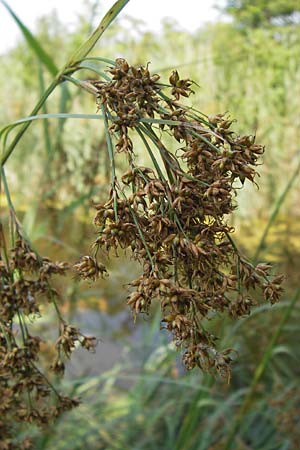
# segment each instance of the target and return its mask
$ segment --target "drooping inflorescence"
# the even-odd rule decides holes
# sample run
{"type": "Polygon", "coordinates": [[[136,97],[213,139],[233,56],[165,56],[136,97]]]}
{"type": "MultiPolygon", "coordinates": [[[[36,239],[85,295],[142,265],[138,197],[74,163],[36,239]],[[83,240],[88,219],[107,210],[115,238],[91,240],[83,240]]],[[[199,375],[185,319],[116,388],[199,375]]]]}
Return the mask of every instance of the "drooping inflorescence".
{"type": "Polygon", "coordinates": [[[0,407],[0,423],[1,449],[31,448],[30,440],[26,439],[21,442],[17,443],[15,429],[24,423],[42,426],[51,422],[63,412],[70,409],[79,404],[78,399],[65,396],[57,390],[48,374],[49,369],[57,375],[63,375],[66,361],[71,355],[76,346],[80,345],[90,351],[96,344],[95,338],[84,336],[77,328],[66,323],[60,312],[58,304],[59,294],[53,286],[52,280],[53,276],[65,276],[70,267],[67,263],[59,262],[52,262],[49,258],[39,256],[24,235],[13,209],[11,209],[11,241],[12,247],[8,249],[2,227],[0,223],[0,394],[1,398],[0,407]],[[59,334],[55,342],[41,337],[39,328],[34,332],[37,321],[45,307],[52,304],[57,315],[59,334]],[[46,362],[44,356],[46,347],[54,357],[51,363],[46,362]]]}
{"type": "Polygon", "coordinates": [[[159,301],[162,313],[162,326],[171,332],[177,346],[183,350],[183,362],[188,370],[197,366],[204,370],[216,371],[228,379],[232,354],[230,349],[220,350],[216,348],[216,337],[205,329],[205,320],[217,314],[226,313],[235,318],[248,314],[255,301],[252,294],[254,289],[260,289],[265,300],[275,303],[279,298],[283,277],[269,275],[271,267],[267,264],[253,265],[241,255],[232,238],[233,228],[227,223],[236,206],[234,201],[237,187],[243,185],[245,180],[254,182],[258,161],[264,150],[262,145],[256,144],[254,136],[238,136],[232,130],[232,120],[221,114],[209,117],[179,102],[182,97],[190,97],[193,82],[187,79],[181,80],[176,70],[171,74],[168,85],[160,83],[160,75],[151,74],[147,66],[132,67],[123,59],[117,59],[115,66],[108,69],[111,80],[93,82],[97,95],[97,103],[104,117],[107,144],[112,170],[112,180],[110,194],[106,202],[97,204],[95,222],[98,236],[94,244],[95,256],[77,266],[78,274],[87,279],[86,272],[80,269],[93,260],[95,269],[90,271],[93,279],[98,269],[97,254],[99,247],[108,253],[119,248],[131,250],[133,258],[141,263],[142,275],[130,283],[131,290],[127,302],[135,314],[142,313],[148,314],[152,303],[159,301]],[[143,144],[153,163],[152,167],[145,167],[138,164],[134,148],[143,144]],[[115,166],[116,153],[125,153],[128,168],[122,177],[117,178],[115,166]],[[166,142],[171,138],[178,142],[179,147],[175,156],[168,148],[166,142]],[[155,155],[155,151],[160,155],[161,165],[155,155]]]}

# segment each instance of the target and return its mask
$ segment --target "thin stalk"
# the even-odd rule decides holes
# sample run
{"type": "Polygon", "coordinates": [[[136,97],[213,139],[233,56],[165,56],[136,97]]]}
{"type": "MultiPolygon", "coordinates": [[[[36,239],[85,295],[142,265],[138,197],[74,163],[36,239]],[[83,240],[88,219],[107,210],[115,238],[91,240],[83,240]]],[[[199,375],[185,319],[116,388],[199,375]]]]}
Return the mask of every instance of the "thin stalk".
{"type": "Polygon", "coordinates": [[[142,140],[154,165],[160,179],[164,182],[166,182],[166,180],[152,151],[152,150],[144,136],[143,132],[140,130],[139,126],[136,126],[135,128],[142,140]]]}
{"type": "Polygon", "coordinates": [[[230,243],[234,250],[237,255],[240,255],[240,253],[237,246],[234,241],[232,237],[230,236],[229,232],[226,232],[225,234],[230,243]]]}
{"type": "Polygon", "coordinates": [[[194,131],[191,131],[191,135],[200,139],[204,142],[210,147],[216,151],[218,153],[220,153],[220,149],[213,144],[206,138],[200,134],[194,131]]]}
{"type": "Polygon", "coordinates": [[[83,61],[89,61],[89,60],[93,61],[97,61],[104,62],[110,64],[114,66],[116,66],[116,62],[113,60],[107,58],[99,57],[86,57],[81,59],[80,60],[79,58],[78,63],[81,63],[83,61]]]}
{"type": "MultiPolygon", "coordinates": [[[[194,111],[199,114],[189,114],[189,117],[199,120],[210,128],[213,128],[213,126],[208,120],[208,116],[201,111],[191,106],[189,107],[182,105],[179,106],[186,111],[194,111]],[[205,118],[207,119],[203,119],[203,115],[205,118]]],[[[165,102],[169,104],[173,104],[175,100],[173,100],[161,91],[157,94],[166,101],[165,102]]],[[[163,86],[171,87],[170,85],[161,83],[156,83],[163,86]]],[[[170,113],[166,110],[168,114],[170,113]]]]}
{"type": "MultiPolygon", "coordinates": [[[[160,178],[163,182],[167,183],[167,181],[164,176],[160,168],[152,151],[148,143],[139,127],[135,127],[136,130],[140,136],[143,141],[144,145],[145,145],[147,150],[156,169],[160,178]]],[[[172,200],[173,199],[169,198],[170,206],[175,218],[175,220],[181,232],[186,236],[180,221],[175,210],[172,207],[172,200]]],[[[170,197],[169,185],[168,187],[167,185],[168,191],[168,196],[170,197]]]]}
{"type": "MultiPolygon", "coordinates": [[[[178,167],[174,165],[171,160],[171,156],[174,156],[168,152],[160,140],[150,126],[147,123],[145,126],[141,125],[140,127],[143,132],[148,135],[148,136],[159,150],[163,161],[169,176],[168,167],[170,166],[175,173],[179,173],[185,177],[202,185],[209,186],[209,184],[193,177],[187,173],[183,172],[178,163],[178,167]]],[[[173,178],[172,178],[171,183],[175,183],[174,182],[173,178]]],[[[139,122],[144,123],[142,119],[139,122]]]]}
{"type": "Polygon", "coordinates": [[[6,332],[5,327],[6,325],[3,323],[2,322],[0,318],[0,328],[6,340],[7,346],[9,351],[13,350],[12,349],[12,345],[10,337],[6,332]]]}
{"type": "Polygon", "coordinates": [[[25,334],[25,330],[24,330],[22,321],[20,312],[18,309],[17,313],[20,327],[22,336],[22,339],[24,347],[25,347],[25,341],[26,343],[25,334]]]}
{"type": "Polygon", "coordinates": [[[12,200],[10,194],[6,177],[4,169],[4,167],[0,166],[0,171],[1,177],[3,180],[4,190],[9,208],[10,209],[11,225],[11,243],[13,247],[15,245],[15,241],[14,228],[14,226],[16,230],[22,237],[35,253],[39,261],[42,262],[42,259],[35,247],[31,242],[29,238],[23,229],[21,224],[18,219],[12,200]]]}
{"type": "MultiPolygon", "coordinates": [[[[203,119],[202,115],[208,119],[208,116],[203,113],[195,108],[191,107],[187,107],[183,105],[180,107],[186,111],[194,111],[198,113],[199,114],[193,114],[189,113],[189,117],[193,118],[200,121],[205,124],[211,129],[213,128],[212,124],[207,120],[203,119]],[[201,116],[198,115],[200,114],[201,116]]],[[[169,104],[173,104],[173,100],[171,99],[161,91],[157,94],[160,96],[169,104]]],[[[162,84],[163,86],[171,87],[170,85],[166,85],[162,84]]],[[[168,110],[164,110],[168,113],[169,115],[169,111],[168,110]]],[[[156,83],[160,85],[161,85],[161,83],[156,83]]]]}
{"type": "Polygon", "coordinates": [[[288,320],[300,296],[300,288],[298,288],[295,293],[291,301],[289,306],[282,317],[277,329],[273,335],[265,352],[264,353],[262,358],[254,373],[254,375],[248,392],[241,407],[237,417],[232,428],[225,446],[223,450],[231,450],[233,446],[236,436],[240,429],[243,422],[245,416],[248,411],[250,406],[258,385],[263,375],[272,356],[273,349],[275,346],[283,330],[284,326],[288,320]]]}
{"type": "Polygon", "coordinates": [[[113,195],[114,211],[115,219],[116,223],[118,221],[117,202],[116,191],[115,187],[116,179],[116,171],[115,166],[114,155],[113,146],[110,133],[109,130],[109,126],[105,106],[102,104],[101,108],[103,113],[105,129],[105,133],[107,145],[108,152],[111,164],[111,170],[113,195]]]}
{"type": "MultiPolygon", "coordinates": [[[[6,242],[3,227],[2,223],[0,221],[0,256],[2,256],[1,254],[1,250],[3,250],[4,259],[6,264],[7,270],[9,267],[9,260],[8,256],[6,242]]],[[[0,191],[1,193],[1,189],[0,191]]]]}
{"type": "MultiPolygon", "coordinates": [[[[8,147],[4,154],[1,158],[0,165],[4,166],[7,161],[25,132],[30,127],[31,121],[25,122],[13,140],[8,147]]],[[[46,101],[49,96],[53,92],[60,82],[60,78],[56,77],[47,89],[39,100],[34,108],[31,112],[30,116],[35,116],[39,111],[46,101]]]]}
{"type": "Polygon", "coordinates": [[[2,130],[2,134],[4,130],[8,130],[13,127],[24,123],[31,122],[35,120],[46,119],[66,119],[70,118],[77,119],[92,119],[96,120],[103,119],[103,116],[99,114],[93,114],[61,113],[53,113],[49,114],[41,114],[25,117],[27,118],[20,119],[14,122],[3,129],[2,130]]]}
{"type": "Polygon", "coordinates": [[[174,169],[172,170],[178,170],[174,166],[170,161],[166,150],[152,129],[148,124],[146,124],[141,126],[141,129],[145,132],[155,145],[158,149],[162,158],[169,180],[171,184],[174,184],[174,178],[172,173],[171,172],[170,167],[174,169]]]}
{"type": "Polygon", "coordinates": [[[238,293],[241,294],[242,294],[241,284],[240,267],[240,257],[238,253],[237,256],[236,254],[237,258],[236,274],[238,282],[238,293]]]}
{"type": "Polygon", "coordinates": [[[5,173],[4,168],[3,166],[0,167],[1,177],[3,181],[4,190],[8,205],[13,214],[16,214],[15,211],[10,194],[6,177],[5,173]]]}
{"type": "Polygon", "coordinates": [[[35,364],[31,362],[31,366],[42,376],[48,385],[59,399],[61,398],[61,396],[54,386],[49,380],[46,376],[35,364]]]}
{"type": "Polygon", "coordinates": [[[97,91],[95,87],[90,83],[87,81],[83,81],[67,75],[65,75],[64,74],[63,79],[69,81],[78,87],[82,88],[95,96],[97,95],[97,91]]]}
{"type": "Polygon", "coordinates": [[[77,70],[77,71],[83,69],[92,71],[97,74],[101,77],[105,79],[107,81],[111,81],[111,78],[103,72],[94,67],[88,65],[80,64],[80,65],[77,70]]]}
{"type": "MultiPolygon", "coordinates": [[[[22,316],[22,312],[18,310],[17,313],[17,314],[19,321],[19,325],[21,330],[22,338],[23,345],[26,350],[26,336],[28,339],[28,330],[25,323],[24,317],[22,316]]],[[[30,411],[32,411],[33,407],[31,399],[29,387],[27,387],[27,393],[29,408],[30,411]]],[[[26,364],[27,368],[28,366],[28,361],[26,364]]]]}
{"type": "MultiPolygon", "coordinates": [[[[128,206],[134,222],[137,228],[139,234],[142,241],[148,257],[152,267],[153,272],[155,270],[153,258],[152,257],[148,246],[141,228],[134,210],[133,209],[130,205],[129,203],[128,206]]],[[[120,193],[121,193],[125,200],[127,200],[127,198],[124,192],[120,187],[119,189],[120,193]]]]}
{"type": "Polygon", "coordinates": [[[52,292],[51,287],[48,281],[47,282],[48,291],[50,299],[50,300],[54,307],[58,317],[59,321],[59,335],[60,333],[60,324],[62,323],[64,324],[65,322],[59,308],[55,299],[55,297],[52,292]]]}
{"type": "MultiPolygon", "coordinates": [[[[49,125],[47,120],[46,119],[43,123],[43,129],[45,142],[45,146],[47,153],[47,160],[48,158],[47,165],[49,160],[50,161],[53,152],[52,149],[51,139],[49,131],[49,125]]],[[[38,73],[40,89],[41,93],[45,92],[45,86],[43,73],[42,68],[39,64],[39,68],[38,73]]],[[[45,102],[42,106],[42,110],[43,114],[47,114],[48,113],[46,105],[46,103],[45,102]]],[[[46,172],[47,174],[47,169],[46,172]]]]}
{"type": "Polygon", "coordinates": [[[134,211],[129,204],[129,209],[131,213],[135,224],[137,228],[145,249],[148,257],[150,261],[153,270],[154,272],[154,263],[149,249],[142,231],[139,224],[136,216],[134,211]]]}
{"type": "MultiPolygon", "coordinates": [[[[217,138],[223,140],[221,141],[225,142],[225,139],[220,135],[216,133],[211,129],[207,129],[200,126],[196,124],[192,124],[186,121],[182,121],[169,119],[147,118],[141,118],[140,117],[139,122],[143,123],[152,124],[166,125],[173,126],[180,126],[187,129],[194,130],[202,131],[206,133],[209,133],[217,138]]],[[[208,144],[212,146],[216,150],[217,148],[207,140],[204,141],[208,144]]],[[[202,119],[196,116],[195,115],[194,119],[200,120],[202,119]]],[[[204,140],[205,139],[203,136],[199,135],[200,139],[204,140]]]]}

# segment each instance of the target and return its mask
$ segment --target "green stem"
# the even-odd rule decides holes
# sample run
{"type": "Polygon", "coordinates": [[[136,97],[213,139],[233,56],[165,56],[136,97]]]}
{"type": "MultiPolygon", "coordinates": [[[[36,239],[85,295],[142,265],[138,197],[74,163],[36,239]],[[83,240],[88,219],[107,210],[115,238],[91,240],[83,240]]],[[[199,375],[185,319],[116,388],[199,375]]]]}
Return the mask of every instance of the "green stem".
{"type": "Polygon", "coordinates": [[[115,166],[114,155],[113,146],[109,130],[109,126],[108,121],[106,109],[103,103],[101,107],[104,119],[105,131],[107,146],[109,156],[111,164],[112,178],[111,182],[112,182],[113,195],[114,209],[115,221],[117,222],[118,220],[117,203],[116,191],[115,187],[116,179],[116,171],[115,166]]]}
{"type": "Polygon", "coordinates": [[[170,184],[174,184],[174,177],[172,173],[171,168],[175,171],[179,169],[179,167],[175,168],[171,161],[167,151],[159,139],[156,135],[153,130],[149,124],[142,124],[141,128],[145,134],[147,134],[154,144],[158,149],[162,158],[170,183],[170,184]]]}
{"type": "Polygon", "coordinates": [[[129,208],[135,224],[138,230],[138,232],[142,241],[148,257],[152,267],[153,272],[155,271],[155,267],[154,264],[149,248],[147,244],[143,233],[140,226],[137,218],[134,211],[129,204],[129,208]]]}
{"type": "Polygon", "coordinates": [[[79,60],[78,59],[78,63],[81,63],[83,61],[87,61],[91,60],[92,61],[98,61],[102,62],[107,63],[114,66],[116,65],[116,62],[113,60],[107,58],[99,57],[86,57],[79,60]]]}
{"type": "Polygon", "coordinates": [[[220,153],[220,149],[213,144],[206,138],[200,134],[194,131],[191,131],[190,134],[195,137],[200,139],[201,140],[218,153],[220,153]]]}
{"type": "MultiPolygon", "coordinates": [[[[53,153],[51,139],[49,129],[49,125],[48,120],[44,120],[46,121],[43,121],[43,128],[45,143],[45,145],[47,153],[47,160],[46,164],[48,165],[53,153]]],[[[43,72],[41,65],[39,65],[39,70],[38,72],[40,89],[41,93],[45,92],[45,86],[43,72]]],[[[46,104],[45,102],[42,106],[42,113],[44,114],[48,114],[46,104]]],[[[45,167],[45,171],[47,175],[47,167],[45,167]]]]}
{"type": "MultiPolygon", "coordinates": [[[[139,127],[135,127],[136,130],[140,136],[143,141],[154,165],[158,174],[159,178],[167,185],[167,181],[164,176],[159,166],[151,149],[148,143],[139,127]]],[[[170,209],[174,215],[175,219],[175,221],[181,232],[185,235],[183,228],[175,210],[172,207],[172,200],[170,196],[170,191],[169,186],[165,186],[167,187],[169,200],[170,209]]],[[[150,137],[148,133],[147,135],[150,137]]]]}
{"type": "Polygon", "coordinates": [[[9,352],[12,350],[12,344],[10,336],[6,333],[5,326],[6,326],[4,322],[3,324],[0,318],[0,328],[6,340],[7,345],[9,352]]]}
{"type": "Polygon", "coordinates": [[[31,362],[31,366],[42,376],[48,385],[52,390],[56,396],[57,396],[60,400],[61,396],[58,392],[54,386],[49,380],[46,376],[35,364],[31,362]]]}
{"type": "Polygon", "coordinates": [[[98,75],[103,78],[108,82],[112,81],[111,80],[111,78],[103,72],[98,70],[97,68],[88,65],[82,64],[78,67],[77,71],[78,70],[83,70],[81,69],[92,71],[98,75]]]}
{"type": "Polygon", "coordinates": [[[4,169],[5,168],[1,165],[0,169],[1,175],[1,177],[3,181],[4,190],[8,205],[10,209],[15,214],[16,214],[15,211],[11,198],[10,194],[6,177],[4,169]]]}
{"type": "MultiPolygon", "coordinates": [[[[29,127],[31,123],[31,122],[32,121],[24,123],[24,124],[20,129],[15,137],[7,149],[2,157],[0,162],[1,166],[4,166],[10,156],[23,135],[29,127]]],[[[53,92],[60,82],[60,77],[56,77],[42,96],[32,111],[30,115],[33,116],[37,114],[46,101],[49,96],[53,92]]]]}
{"type": "Polygon", "coordinates": [[[166,180],[163,174],[155,157],[147,141],[144,136],[143,132],[140,130],[139,126],[134,127],[140,136],[146,148],[156,170],[158,175],[161,180],[161,181],[166,182],[166,180]]]}
{"type": "MultiPolygon", "coordinates": [[[[9,261],[7,249],[5,237],[2,223],[0,221],[0,257],[2,256],[1,254],[1,250],[3,250],[3,254],[6,265],[6,268],[9,269],[9,261]]],[[[1,189],[0,192],[1,194],[1,189]]],[[[1,180],[1,176],[0,178],[1,180]]]]}

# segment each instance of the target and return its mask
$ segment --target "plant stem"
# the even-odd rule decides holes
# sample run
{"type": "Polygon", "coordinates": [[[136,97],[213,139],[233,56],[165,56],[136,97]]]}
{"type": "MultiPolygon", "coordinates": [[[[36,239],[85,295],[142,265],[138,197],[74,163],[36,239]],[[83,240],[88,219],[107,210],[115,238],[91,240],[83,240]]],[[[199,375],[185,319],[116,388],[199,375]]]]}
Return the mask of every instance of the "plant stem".
{"type": "Polygon", "coordinates": [[[111,164],[111,168],[112,174],[111,173],[112,181],[111,179],[113,194],[113,198],[114,210],[115,220],[117,223],[118,219],[117,203],[116,188],[116,171],[115,166],[114,155],[113,146],[109,130],[109,126],[108,122],[106,109],[104,105],[102,104],[101,108],[103,113],[105,128],[105,132],[108,152],[111,164]]]}
{"type": "MultiPolygon", "coordinates": [[[[11,143],[8,147],[1,159],[0,164],[2,166],[4,166],[16,146],[23,135],[29,127],[31,123],[31,122],[32,121],[24,123],[24,124],[18,132],[17,134],[11,143]]],[[[44,93],[32,111],[30,115],[32,116],[36,115],[44,104],[47,99],[50,95],[53,92],[60,82],[60,77],[56,77],[55,79],[50,85],[44,93]]]]}

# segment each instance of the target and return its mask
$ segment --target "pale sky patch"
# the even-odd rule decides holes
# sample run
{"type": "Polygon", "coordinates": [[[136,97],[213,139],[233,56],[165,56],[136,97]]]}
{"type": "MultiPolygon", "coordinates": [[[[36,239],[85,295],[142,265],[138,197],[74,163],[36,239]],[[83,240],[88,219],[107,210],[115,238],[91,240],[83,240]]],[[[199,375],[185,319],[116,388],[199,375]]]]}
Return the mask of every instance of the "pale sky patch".
{"type": "MultiPolygon", "coordinates": [[[[121,18],[127,15],[145,22],[145,29],[157,32],[160,28],[162,20],[168,17],[177,21],[180,27],[186,30],[193,31],[200,27],[205,23],[215,21],[220,17],[220,13],[213,6],[222,3],[222,0],[130,0],[121,13],[121,18]]],[[[36,29],[36,24],[37,18],[49,14],[55,9],[60,20],[70,29],[74,29],[78,20],[78,15],[84,12],[84,0],[6,0],[8,4],[30,30],[34,33],[36,29]]],[[[2,4],[0,2],[0,54],[13,47],[17,41],[21,40],[22,36],[17,26],[2,4]]],[[[114,0],[101,0],[99,3],[103,14],[114,4],[114,0]]]]}

